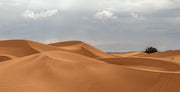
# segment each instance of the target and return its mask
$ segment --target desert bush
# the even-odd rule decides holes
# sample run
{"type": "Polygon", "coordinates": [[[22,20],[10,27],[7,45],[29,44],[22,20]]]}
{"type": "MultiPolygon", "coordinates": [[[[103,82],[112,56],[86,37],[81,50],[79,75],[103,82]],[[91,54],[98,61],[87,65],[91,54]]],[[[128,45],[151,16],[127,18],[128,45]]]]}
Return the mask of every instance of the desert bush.
{"type": "Polygon", "coordinates": [[[147,47],[145,51],[145,53],[154,53],[159,51],[155,48],[153,47],[147,47]]]}

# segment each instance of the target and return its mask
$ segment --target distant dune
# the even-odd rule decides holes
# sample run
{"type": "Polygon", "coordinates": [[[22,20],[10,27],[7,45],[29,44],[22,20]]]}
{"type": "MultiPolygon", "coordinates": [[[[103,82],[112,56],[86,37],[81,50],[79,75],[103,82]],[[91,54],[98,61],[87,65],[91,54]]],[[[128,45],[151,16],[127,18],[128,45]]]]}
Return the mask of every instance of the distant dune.
{"type": "Polygon", "coordinates": [[[174,61],[178,63],[180,63],[180,50],[174,50],[170,51],[159,52],[151,54],[147,54],[139,55],[142,57],[149,57],[160,58],[169,60],[174,61]]]}
{"type": "Polygon", "coordinates": [[[180,50],[172,50],[174,51],[170,51],[158,52],[150,54],[144,54],[140,56],[148,57],[152,57],[163,58],[169,57],[178,56],[180,55],[180,50]]]}
{"type": "Polygon", "coordinates": [[[90,45],[80,41],[71,41],[63,42],[48,44],[44,44],[32,41],[26,40],[6,40],[4,41],[0,41],[0,92],[180,92],[180,64],[177,58],[180,59],[180,55],[179,50],[164,52],[160,52],[152,54],[146,54],[142,52],[133,52],[118,54],[108,54],[90,45]]]}

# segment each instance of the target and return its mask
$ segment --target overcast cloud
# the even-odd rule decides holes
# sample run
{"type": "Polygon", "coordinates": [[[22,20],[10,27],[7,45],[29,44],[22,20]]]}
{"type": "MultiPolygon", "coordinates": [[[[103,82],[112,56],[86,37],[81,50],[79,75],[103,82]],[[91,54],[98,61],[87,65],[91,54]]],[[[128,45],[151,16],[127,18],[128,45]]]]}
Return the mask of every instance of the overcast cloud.
{"type": "Polygon", "coordinates": [[[127,51],[141,51],[148,46],[154,46],[161,50],[180,49],[180,42],[179,44],[180,34],[179,28],[180,22],[180,0],[75,0],[23,0],[0,0],[0,38],[1,40],[8,39],[27,39],[47,43],[62,41],[73,40],[79,40],[84,41],[102,50],[107,51],[118,51],[122,52],[127,51]]]}

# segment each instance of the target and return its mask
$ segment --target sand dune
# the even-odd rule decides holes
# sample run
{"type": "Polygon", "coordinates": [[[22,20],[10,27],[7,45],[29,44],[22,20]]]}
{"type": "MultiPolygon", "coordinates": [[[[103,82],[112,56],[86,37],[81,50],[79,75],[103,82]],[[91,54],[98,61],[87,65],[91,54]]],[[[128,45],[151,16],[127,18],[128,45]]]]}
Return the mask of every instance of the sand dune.
{"type": "Polygon", "coordinates": [[[79,41],[74,41],[58,43],[47,45],[31,41],[25,40],[10,40],[6,41],[0,41],[0,60],[5,61],[0,63],[0,92],[180,92],[180,87],[179,89],[180,81],[180,65],[172,62],[168,60],[158,59],[151,57],[134,57],[135,54],[127,55],[129,57],[122,57],[116,56],[114,57],[87,44],[79,41]]]}
{"type": "Polygon", "coordinates": [[[95,58],[111,57],[114,57],[110,55],[92,46],[83,42],[79,41],[65,41],[67,42],[62,42],[50,44],[48,45],[56,46],[62,49],[63,49],[76,53],[90,57],[95,58]]]}
{"type": "Polygon", "coordinates": [[[179,92],[178,86],[180,82],[173,80],[180,79],[179,73],[167,73],[159,72],[134,69],[122,67],[116,65],[112,65],[95,59],[86,57],[81,55],[68,52],[58,51],[52,51],[50,52],[46,52],[28,56],[14,60],[13,62],[9,61],[3,62],[0,65],[0,76],[0,82],[1,80],[0,89],[1,92],[60,92],[58,91],[65,92],[112,92],[110,91],[117,92],[149,92],[179,92]],[[169,83],[165,86],[164,83],[169,83]],[[175,89],[174,88],[178,91],[171,91],[175,89]],[[174,86],[168,86],[172,84],[174,86]],[[163,89],[161,88],[158,87],[163,87],[163,89]],[[164,90],[166,91],[159,91],[164,90]]]}
{"type": "Polygon", "coordinates": [[[25,40],[6,40],[4,41],[0,41],[0,54],[9,55],[17,57],[21,57],[34,54],[47,51],[58,50],[59,48],[51,46],[44,44],[38,43],[33,41],[25,40]]]}

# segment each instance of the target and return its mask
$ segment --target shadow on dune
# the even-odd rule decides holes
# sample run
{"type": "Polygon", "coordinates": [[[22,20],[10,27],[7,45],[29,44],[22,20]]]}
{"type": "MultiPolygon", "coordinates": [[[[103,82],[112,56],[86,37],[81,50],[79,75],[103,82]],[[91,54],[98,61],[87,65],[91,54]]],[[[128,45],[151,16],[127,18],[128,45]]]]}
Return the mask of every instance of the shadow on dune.
{"type": "Polygon", "coordinates": [[[119,58],[105,58],[99,59],[99,60],[107,62],[107,63],[119,65],[130,67],[145,69],[153,70],[168,71],[180,71],[180,66],[178,64],[168,61],[157,59],[147,58],[131,57],[123,57],[119,58]]]}

